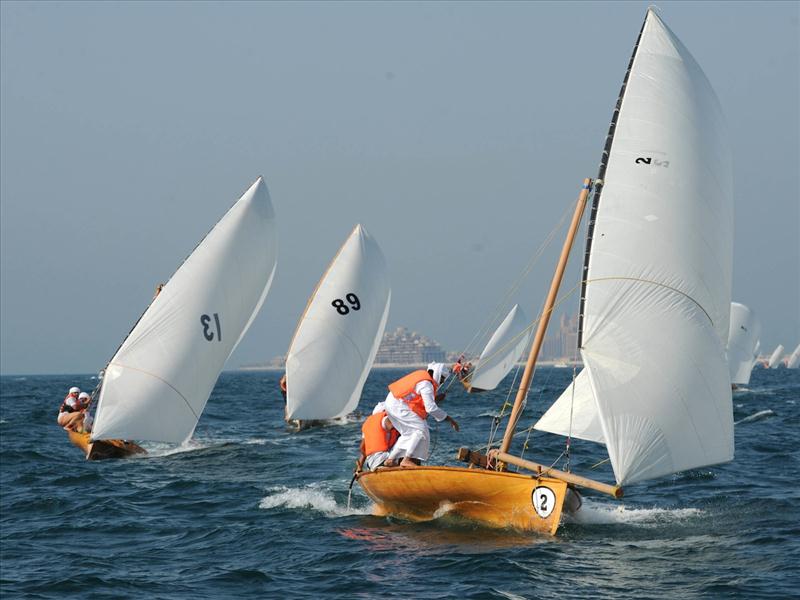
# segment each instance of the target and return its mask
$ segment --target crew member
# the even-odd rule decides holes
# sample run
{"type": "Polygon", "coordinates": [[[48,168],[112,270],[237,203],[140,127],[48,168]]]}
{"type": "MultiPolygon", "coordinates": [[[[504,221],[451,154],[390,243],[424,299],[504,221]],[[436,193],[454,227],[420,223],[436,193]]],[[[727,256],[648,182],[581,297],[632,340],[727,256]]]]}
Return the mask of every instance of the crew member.
{"type": "Polygon", "coordinates": [[[361,455],[358,462],[358,471],[365,467],[369,470],[374,470],[383,465],[389,456],[389,452],[399,438],[399,433],[393,426],[390,419],[384,410],[370,415],[362,425],[361,455]]]}
{"type": "Polygon", "coordinates": [[[79,430],[84,418],[82,411],[84,407],[82,403],[80,388],[75,387],[71,387],[60,408],[57,420],[59,425],[68,430],[79,430]]]}
{"type": "Polygon", "coordinates": [[[430,431],[426,421],[429,414],[439,422],[447,420],[455,430],[459,430],[458,423],[436,404],[445,398],[445,393],[437,395],[438,386],[449,376],[449,368],[441,363],[429,363],[427,370],[414,371],[389,385],[389,393],[385,401],[385,409],[393,425],[400,432],[400,438],[391,451],[387,460],[387,466],[402,457],[400,467],[411,467],[428,458],[430,438],[430,431]]]}

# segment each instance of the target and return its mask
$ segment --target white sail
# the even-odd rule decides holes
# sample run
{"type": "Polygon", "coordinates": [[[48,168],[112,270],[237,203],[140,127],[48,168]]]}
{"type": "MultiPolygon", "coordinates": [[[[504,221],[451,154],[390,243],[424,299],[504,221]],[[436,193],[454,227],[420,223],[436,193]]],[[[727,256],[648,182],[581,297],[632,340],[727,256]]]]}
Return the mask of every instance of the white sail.
{"type": "Polygon", "coordinates": [[[784,353],[784,346],[780,343],[775,349],[771,355],[768,361],[767,365],[769,369],[778,368],[780,364],[780,360],[784,353]]]}
{"type": "Polygon", "coordinates": [[[600,417],[592,391],[587,371],[583,370],[575,377],[574,387],[571,383],[556,401],[535,424],[534,428],[538,430],[599,443],[605,444],[600,417]]]}
{"type": "Polygon", "coordinates": [[[528,319],[520,307],[516,304],[508,314],[489,340],[474,367],[473,374],[469,381],[470,390],[492,391],[506,376],[528,346],[530,341],[532,331],[529,327],[528,319]]]}
{"type": "Polygon", "coordinates": [[[260,177],[212,229],[179,268],[150,305],[107,366],[103,380],[92,439],[116,438],[180,443],[191,436],[221,370],[249,326],[265,299],[275,270],[277,250],[274,213],[266,186],[260,177]]]}
{"type": "Polygon", "coordinates": [[[724,349],[727,340],[731,293],[733,213],[731,160],[722,112],[711,86],[690,53],[652,9],[648,12],[619,101],[615,124],[610,131],[595,195],[595,214],[586,266],[581,337],[581,352],[617,483],[626,484],[733,459],[733,422],[730,381],[724,349]]]}
{"type": "Polygon", "coordinates": [[[389,311],[391,291],[385,259],[377,243],[361,225],[357,225],[337,254],[312,295],[298,326],[288,352],[286,364],[287,386],[287,406],[286,415],[288,419],[313,420],[331,419],[350,413],[357,407],[361,392],[381,341],[389,311]]]}
{"type": "Polygon", "coordinates": [[[745,385],[749,383],[754,360],[753,359],[761,332],[761,324],[755,313],[745,305],[733,302],[731,308],[728,343],[726,352],[730,371],[731,383],[739,385],[745,385]]]}
{"type": "Polygon", "coordinates": [[[790,356],[787,362],[786,367],[790,369],[795,369],[800,367],[800,343],[790,356]]]}

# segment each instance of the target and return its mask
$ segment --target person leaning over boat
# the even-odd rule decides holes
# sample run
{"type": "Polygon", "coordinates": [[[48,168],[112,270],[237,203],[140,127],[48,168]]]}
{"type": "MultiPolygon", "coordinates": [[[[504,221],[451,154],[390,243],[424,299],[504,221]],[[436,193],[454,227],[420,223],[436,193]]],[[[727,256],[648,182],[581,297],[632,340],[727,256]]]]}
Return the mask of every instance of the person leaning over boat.
{"type": "Polygon", "coordinates": [[[362,437],[360,449],[361,454],[357,464],[357,470],[361,471],[364,467],[369,470],[374,470],[383,464],[388,457],[390,451],[399,438],[399,433],[394,427],[385,410],[379,412],[375,412],[366,419],[362,426],[362,437]]]}
{"type": "Polygon", "coordinates": [[[441,363],[429,363],[427,370],[414,371],[389,385],[389,393],[385,401],[385,409],[392,423],[401,435],[385,462],[385,466],[394,466],[396,460],[403,455],[399,466],[406,467],[416,466],[419,462],[428,458],[430,435],[427,419],[429,414],[439,422],[447,420],[457,432],[459,428],[458,423],[436,404],[445,398],[445,393],[437,395],[438,386],[449,376],[449,368],[441,363]]]}
{"type": "Polygon", "coordinates": [[[80,388],[72,387],[65,398],[59,410],[57,421],[64,429],[78,431],[82,426],[84,418],[84,410],[86,406],[83,402],[83,396],[89,398],[88,394],[80,392],[80,388]]]}

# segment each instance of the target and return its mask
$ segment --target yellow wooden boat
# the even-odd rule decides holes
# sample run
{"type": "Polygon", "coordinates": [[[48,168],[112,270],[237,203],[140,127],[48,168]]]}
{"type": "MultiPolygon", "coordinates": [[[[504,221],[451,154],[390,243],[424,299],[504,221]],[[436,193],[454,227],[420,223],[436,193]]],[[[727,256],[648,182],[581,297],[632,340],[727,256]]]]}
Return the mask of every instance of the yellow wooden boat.
{"type": "Polygon", "coordinates": [[[439,466],[426,466],[415,468],[382,468],[374,472],[366,472],[360,475],[358,481],[366,493],[375,503],[374,515],[395,515],[414,521],[425,521],[448,515],[453,515],[487,526],[555,534],[559,524],[567,490],[567,482],[557,479],[474,468],[439,466]]]}
{"type": "Polygon", "coordinates": [[[68,431],[69,440],[74,445],[82,450],[85,454],[87,460],[100,460],[116,458],[123,458],[138,454],[146,454],[145,450],[135,443],[127,441],[114,439],[110,440],[99,440],[92,442],[90,434],[85,432],[68,431]]]}

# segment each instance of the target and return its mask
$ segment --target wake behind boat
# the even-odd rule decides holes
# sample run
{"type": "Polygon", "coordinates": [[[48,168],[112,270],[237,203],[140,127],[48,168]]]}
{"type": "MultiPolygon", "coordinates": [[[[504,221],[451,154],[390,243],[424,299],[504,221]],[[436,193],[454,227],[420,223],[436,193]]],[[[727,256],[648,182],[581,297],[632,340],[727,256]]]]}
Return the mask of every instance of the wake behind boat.
{"type": "Polygon", "coordinates": [[[359,474],[358,480],[381,514],[393,514],[414,519],[430,518],[443,509],[479,522],[554,534],[571,488],[588,488],[620,498],[623,486],[733,459],[733,416],[729,373],[725,356],[730,308],[732,260],[732,170],[724,122],[717,98],[695,59],[655,12],[649,9],[632,55],[609,130],[597,180],[585,180],[500,448],[483,455],[463,448],[459,455],[474,468],[444,467],[449,476],[439,481],[437,468],[382,469],[359,474]],[[578,340],[584,370],[574,383],[576,394],[564,394],[555,404],[569,403],[546,430],[565,436],[567,456],[576,419],[596,426],[594,440],[606,446],[617,484],[603,483],[520,458],[509,451],[570,250],[591,188],[594,192],[584,260],[578,340]],[[510,478],[509,464],[531,472],[510,478]],[[527,480],[523,491],[514,488],[522,478],[527,480]]]}
{"type": "Polygon", "coordinates": [[[100,386],[96,414],[91,434],[70,432],[70,440],[85,452],[87,459],[115,458],[143,452],[142,447],[127,440],[154,441],[179,444],[191,437],[221,370],[256,316],[269,290],[276,266],[276,243],[274,211],[264,182],[260,176],[205,237],[157,294],[105,368],[100,386]]]}

